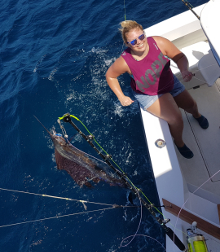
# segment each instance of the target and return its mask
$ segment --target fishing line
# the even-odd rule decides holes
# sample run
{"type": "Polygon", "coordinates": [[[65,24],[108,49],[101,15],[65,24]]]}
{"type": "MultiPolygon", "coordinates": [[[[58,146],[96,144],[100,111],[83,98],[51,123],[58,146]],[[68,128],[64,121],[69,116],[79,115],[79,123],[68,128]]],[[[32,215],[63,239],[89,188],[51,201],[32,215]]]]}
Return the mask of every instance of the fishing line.
{"type": "Polygon", "coordinates": [[[110,206],[112,207],[93,210],[87,211],[69,214],[68,215],[56,216],[34,220],[26,221],[17,223],[2,225],[1,224],[0,228],[14,226],[22,224],[31,223],[47,220],[52,219],[56,219],[75,215],[86,214],[99,211],[114,209],[119,208],[136,208],[140,206],[128,206],[113,204],[101,203],[88,201],[84,200],[80,200],[69,198],[67,198],[55,196],[44,194],[40,194],[23,191],[16,190],[10,189],[0,188],[0,190],[5,191],[27,194],[32,195],[44,197],[46,197],[58,199],[72,201],[74,201],[82,203],[85,210],[87,210],[87,205],[86,207],[85,203],[90,204],[103,205],[110,206]]]}
{"type": "Polygon", "coordinates": [[[142,209],[143,211],[142,206],[142,204],[140,199],[139,198],[140,204],[140,218],[137,230],[135,234],[123,239],[120,244],[119,248],[123,247],[127,247],[135,238],[140,228],[140,226],[142,219],[142,209]],[[123,243],[124,242],[129,238],[132,237],[132,238],[126,245],[122,245],[123,243]]]}
{"type": "MultiPolygon", "coordinates": [[[[124,1],[124,21],[126,21],[126,5],[125,0],[124,1]]],[[[121,53],[122,52],[125,50],[123,49],[125,45],[123,41],[121,49],[121,53]]]]}
{"type": "MultiPolygon", "coordinates": [[[[215,66],[215,64],[211,64],[213,65],[210,65],[201,69],[200,69],[196,71],[194,71],[194,74],[198,72],[201,72],[201,70],[206,69],[212,66],[215,66]]],[[[205,81],[198,78],[195,77],[195,75],[193,75],[193,79],[194,78],[202,82],[203,82],[205,81]]]]}
{"type": "Polygon", "coordinates": [[[143,207],[140,199],[139,198],[141,210],[140,211],[140,218],[137,230],[135,234],[133,235],[131,235],[123,239],[120,244],[119,248],[123,247],[127,247],[135,238],[135,237],[140,236],[145,236],[153,240],[154,240],[160,244],[164,249],[166,251],[165,247],[156,239],[151,237],[147,235],[142,234],[138,234],[139,228],[140,230],[140,225],[142,221],[143,213],[143,207]],[[128,238],[132,238],[126,245],[122,245],[125,241],[126,243],[126,240],[130,239],[128,238]]]}
{"type": "Polygon", "coordinates": [[[126,9],[125,0],[124,1],[124,19],[126,22],[126,9]]]}
{"type": "MultiPolygon", "coordinates": [[[[141,236],[149,238],[155,241],[161,245],[163,248],[165,252],[166,250],[166,249],[163,245],[162,243],[161,243],[156,239],[150,236],[142,234],[136,234],[136,236],[141,236]]],[[[128,237],[127,238],[133,237],[132,236],[132,235],[128,237]]]]}
{"type": "Polygon", "coordinates": [[[122,207],[127,207],[125,206],[113,204],[103,203],[87,201],[88,200],[80,200],[71,198],[55,196],[46,194],[41,194],[35,193],[24,191],[17,190],[11,189],[0,188],[0,190],[5,191],[7,191],[11,192],[27,194],[32,195],[43,197],[46,197],[51,198],[64,200],[69,201],[73,201],[77,202],[90,204],[103,205],[109,206],[122,207]]]}
{"type": "Polygon", "coordinates": [[[72,216],[77,215],[86,214],[94,212],[103,211],[108,210],[115,209],[115,207],[108,207],[110,208],[105,208],[94,210],[75,213],[70,214],[66,215],[56,216],[50,217],[34,220],[27,221],[16,223],[4,225],[1,225],[0,228],[8,227],[13,226],[24,224],[38,222],[46,220],[55,219],[56,219],[72,216]]]}

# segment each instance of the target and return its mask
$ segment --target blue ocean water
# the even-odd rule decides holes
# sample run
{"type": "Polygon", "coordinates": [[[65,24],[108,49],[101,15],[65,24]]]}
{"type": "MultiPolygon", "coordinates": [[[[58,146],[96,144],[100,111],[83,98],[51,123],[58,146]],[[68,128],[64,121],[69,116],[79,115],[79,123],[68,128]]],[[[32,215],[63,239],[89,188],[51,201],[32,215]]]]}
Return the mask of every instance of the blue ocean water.
{"type": "MultiPolygon", "coordinates": [[[[34,114],[50,130],[54,128],[60,132],[57,118],[68,112],[78,117],[95,136],[98,141],[128,175],[136,186],[142,189],[151,201],[157,205],[157,194],[152,174],[149,156],[142,128],[139,109],[136,101],[131,107],[122,107],[106,83],[105,72],[123,50],[123,44],[118,30],[119,24],[123,20],[126,6],[126,17],[142,24],[144,28],[186,10],[181,0],[127,1],[95,1],[41,0],[37,1],[27,0],[9,0],[1,3],[0,10],[1,28],[0,32],[1,46],[0,62],[1,66],[0,82],[1,130],[0,153],[1,157],[0,174],[0,188],[17,190],[39,194],[44,194],[102,203],[128,205],[128,192],[124,189],[110,186],[101,182],[92,189],[80,188],[65,171],[57,170],[54,155],[53,145],[47,133],[35,119],[34,114]]],[[[164,251],[163,247],[152,238],[157,240],[164,245],[164,232],[145,208],[141,217],[140,208],[120,208],[98,211],[80,215],[72,215],[86,210],[82,203],[15,192],[0,190],[0,251],[8,252],[69,251],[79,252],[86,251],[95,252],[106,251],[110,252],[117,251],[164,251]],[[140,218],[141,224],[138,233],[152,237],[137,236],[127,247],[119,248],[122,240],[136,232],[140,218]],[[4,225],[20,223],[26,223],[5,227],[4,225]],[[56,218],[40,220],[52,217],[56,218]]],[[[68,125],[64,126],[76,147],[95,156],[94,150],[68,125]]],[[[126,94],[131,95],[129,84],[129,76],[119,77],[122,88],[126,94]]],[[[87,204],[87,211],[97,210],[107,206],[87,204]]],[[[194,7],[206,2],[204,0],[190,0],[194,7]]]]}

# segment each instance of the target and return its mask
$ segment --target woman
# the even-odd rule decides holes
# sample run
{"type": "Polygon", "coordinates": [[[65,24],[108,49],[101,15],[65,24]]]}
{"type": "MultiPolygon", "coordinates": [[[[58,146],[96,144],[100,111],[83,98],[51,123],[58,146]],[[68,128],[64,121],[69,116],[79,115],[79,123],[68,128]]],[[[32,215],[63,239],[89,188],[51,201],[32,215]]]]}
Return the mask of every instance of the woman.
{"type": "Polygon", "coordinates": [[[193,157],[193,153],[185,144],[182,138],[183,126],[183,122],[181,113],[179,107],[192,114],[202,128],[204,129],[208,128],[209,124],[206,118],[199,113],[196,102],[194,100],[185,88],[171,72],[169,58],[175,62],[180,70],[184,81],[190,81],[192,78],[192,74],[188,69],[188,61],[185,55],[172,43],[168,40],[164,38],[156,36],[147,38],[144,33],[142,25],[130,20],[121,22],[121,30],[123,41],[128,47],[115,62],[111,65],[106,74],[106,78],[109,85],[112,90],[118,98],[122,106],[130,106],[134,101],[129,97],[124,95],[118,82],[117,77],[127,72],[131,75],[131,87],[134,92],[134,96],[138,101],[141,107],[154,115],[167,121],[175,144],[180,152],[184,157],[189,159],[193,157]]]}

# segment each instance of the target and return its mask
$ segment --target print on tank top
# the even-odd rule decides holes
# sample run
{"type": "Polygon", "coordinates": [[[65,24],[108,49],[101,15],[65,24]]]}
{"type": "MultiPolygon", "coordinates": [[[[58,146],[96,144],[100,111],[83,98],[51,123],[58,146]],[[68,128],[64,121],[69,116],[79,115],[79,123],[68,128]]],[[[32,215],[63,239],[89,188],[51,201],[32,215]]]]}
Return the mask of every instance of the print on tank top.
{"type": "Polygon", "coordinates": [[[147,69],[145,73],[145,76],[141,76],[142,84],[140,81],[136,80],[136,84],[140,90],[144,93],[145,92],[144,88],[149,88],[149,84],[152,85],[153,85],[158,81],[156,80],[160,77],[160,73],[163,68],[167,63],[166,59],[163,58],[163,56],[162,51],[158,56],[158,60],[156,60],[152,63],[151,68],[152,69],[147,69]]]}

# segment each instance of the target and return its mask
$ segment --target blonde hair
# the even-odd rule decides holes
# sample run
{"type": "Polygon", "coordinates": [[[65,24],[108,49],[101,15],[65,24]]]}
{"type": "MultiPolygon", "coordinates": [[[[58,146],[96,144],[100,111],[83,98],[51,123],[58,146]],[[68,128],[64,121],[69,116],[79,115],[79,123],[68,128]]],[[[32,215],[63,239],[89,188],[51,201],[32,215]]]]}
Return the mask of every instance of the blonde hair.
{"type": "Polygon", "coordinates": [[[123,21],[120,23],[121,27],[119,30],[120,30],[124,43],[127,44],[127,40],[126,35],[130,30],[137,29],[143,30],[143,29],[142,25],[138,24],[136,21],[130,20],[125,20],[127,21],[123,21]]]}

